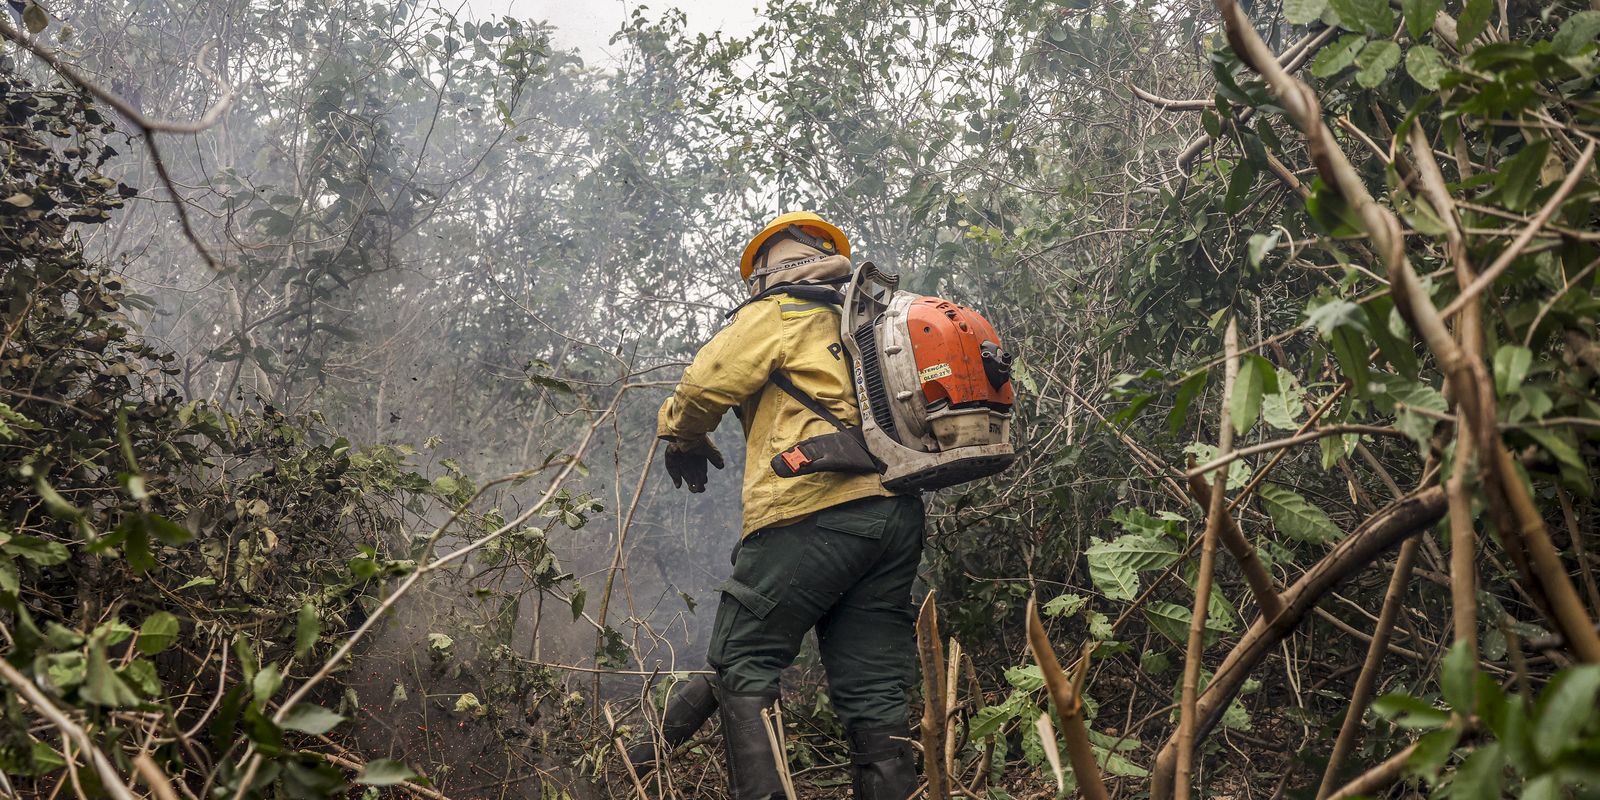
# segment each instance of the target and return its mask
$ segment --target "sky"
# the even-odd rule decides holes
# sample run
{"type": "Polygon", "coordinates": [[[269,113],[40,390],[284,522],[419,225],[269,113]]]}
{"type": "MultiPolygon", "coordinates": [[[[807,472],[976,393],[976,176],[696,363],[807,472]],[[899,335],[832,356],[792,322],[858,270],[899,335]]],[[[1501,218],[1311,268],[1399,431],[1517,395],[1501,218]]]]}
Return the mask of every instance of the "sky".
{"type": "MultiPolygon", "coordinates": [[[[469,15],[479,19],[508,14],[519,19],[543,19],[556,27],[555,41],[558,46],[578,48],[587,62],[594,63],[607,61],[612,48],[607,42],[632,11],[642,4],[634,0],[464,0],[469,15]]],[[[709,32],[723,30],[733,34],[746,34],[756,26],[758,0],[661,0],[645,5],[655,13],[675,5],[686,10],[689,32],[709,32]]]]}

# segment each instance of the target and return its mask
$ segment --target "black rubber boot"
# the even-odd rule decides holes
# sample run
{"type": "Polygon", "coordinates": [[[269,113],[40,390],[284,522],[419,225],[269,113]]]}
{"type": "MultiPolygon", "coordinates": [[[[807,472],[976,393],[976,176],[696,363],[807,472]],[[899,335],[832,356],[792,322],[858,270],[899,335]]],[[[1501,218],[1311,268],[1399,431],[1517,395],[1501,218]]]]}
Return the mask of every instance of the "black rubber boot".
{"type": "Polygon", "coordinates": [[[909,728],[905,725],[890,727],[860,729],[850,733],[850,741],[854,798],[858,800],[907,800],[917,788],[918,780],[913,751],[909,743],[909,728]]]}
{"type": "Polygon", "coordinates": [[[774,757],[766,723],[761,716],[762,709],[770,710],[778,699],[777,691],[750,694],[719,691],[718,696],[729,777],[729,797],[733,800],[768,800],[785,797],[783,786],[774,757]]]}
{"type": "Polygon", "coordinates": [[[657,768],[662,744],[669,753],[690,739],[716,711],[718,705],[714,688],[708,675],[694,675],[690,680],[677,684],[672,691],[663,713],[659,739],[652,735],[630,746],[627,751],[629,761],[641,776],[657,768]]]}

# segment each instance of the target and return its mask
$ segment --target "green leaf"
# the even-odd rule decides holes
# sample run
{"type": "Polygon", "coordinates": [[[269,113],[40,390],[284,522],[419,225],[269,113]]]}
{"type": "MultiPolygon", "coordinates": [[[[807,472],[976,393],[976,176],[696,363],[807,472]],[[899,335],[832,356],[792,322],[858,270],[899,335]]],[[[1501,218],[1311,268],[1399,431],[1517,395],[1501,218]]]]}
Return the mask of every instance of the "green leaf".
{"type": "Polygon", "coordinates": [[[1429,45],[1415,45],[1406,53],[1406,71],[1421,86],[1430,90],[1438,90],[1442,79],[1450,70],[1439,51],[1429,45]]]}
{"type": "Polygon", "coordinates": [[[308,602],[301,606],[297,616],[295,640],[295,653],[297,658],[303,658],[317,642],[321,631],[321,621],[315,606],[308,602]]]}
{"type": "Polygon", "coordinates": [[[1070,617],[1088,605],[1088,599],[1078,594],[1067,593],[1058,596],[1040,606],[1040,612],[1047,617],[1070,617]]]}
{"type": "Polygon", "coordinates": [[[1265,386],[1265,375],[1271,372],[1271,365],[1259,356],[1248,356],[1242,359],[1233,389],[1229,415],[1237,435],[1243,435],[1253,426],[1259,413],[1265,386]]]}
{"type": "Polygon", "coordinates": [[[1133,600],[1137,593],[1139,584],[1137,572],[1165,567],[1176,561],[1180,554],[1175,544],[1167,539],[1143,535],[1126,535],[1110,541],[1101,540],[1090,546],[1086,553],[1091,580],[1109,600],[1133,600]]]}
{"type": "Polygon", "coordinates": [[[1224,212],[1229,215],[1236,214],[1243,210],[1251,198],[1251,192],[1257,173],[1255,166],[1248,161],[1242,160],[1236,163],[1229,175],[1229,181],[1223,204],[1224,212]]]}
{"type": "Polygon", "coordinates": [[[256,672],[252,681],[252,702],[258,711],[264,709],[267,703],[280,687],[282,683],[282,677],[277,665],[273,663],[262,668],[256,672]]]}
{"type": "Polygon", "coordinates": [[[1281,234],[1281,229],[1276,228],[1269,233],[1263,234],[1259,233],[1251,235],[1247,242],[1247,259],[1250,267],[1258,267],[1262,264],[1266,257],[1277,245],[1281,234]]]}
{"type": "Polygon", "coordinates": [[[66,546],[61,543],[29,535],[15,534],[0,549],[9,554],[25,558],[41,566],[53,566],[64,562],[70,558],[70,552],[66,546]]]}
{"type": "Polygon", "coordinates": [[[1347,29],[1379,37],[1388,37],[1395,31],[1396,20],[1386,0],[1329,0],[1329,4],[1339,17],[1341,26],[1347,29]]]}
{"type": "Polygon", "coordinates": [[[1580,746],[1581,740],[1579,734],[1597,713],[1595,695],[1600,689],[1600,666],[1592,664],[1568,668],[1555,676],[1540,695],[1532,732],[1534,748],[1543,761],[1550,762],[1568,750],[1580,746]]]}
{"type": "MultiPolygon", "coordinates": [[[[1253,473],[1251,468],[1245,459],[1239,459],[1229,463],[1226,488],[1232,490],[1241,488],[1248,483],[1253,473]]],[[[1216,446],[1200,442],[1194,442],[1184,447],[1184,452],[1194,455],[1197,464],[1204,464],[1209,463],[1215,459],[1218,451],[1216,446]]],[[[1205,476],[1208,485],[1215,480],[1214,470],[1205,476]]]]}
{"type": "Polygon", "coordinates": [[[1525,210],[1529,208],[1539,187],[1539,181],[1550,147],[1550,140],[1538,138],[1501,163],[1495,177],[1496,188],[1490,195],[1513,211],[1525,210]]]}
{"type": "Polygon", "coordinates": [[[1429,733],[1420,738],[1406,764],[1408,773],[1421,777],[1431,783],[1437,780],[1438,774],[1452,754],[1461,734],[1457,726],[1449,726],[1429,733]]]}
{"type": "Polygon", "coordinates": [[[1441,0],[1402,0],[1402,11],[1408,32],[1414,41],[1421,42],[1424,36],[1431,28],[1441,8],[1441,0]]]}
{"type": "Polygon", "coordinates": [[[1473,685],[1476,672],[1476,655],[1465,639],[1457,639],[1450,648],[1441,665],[1440,679],[1441,693],[1444,699],[1453,710],[1464,715],[1471,715],[1474,710],[1474,692],[1473,685]]]}
{"type": "Polygon", "coordinates": [[[1271,483],[1261,485],[1257,491],[1265,509],[1277,528],[1289,537],[1298,541],[1326,544],[1339,540],[1344,535],[1322,510],[1300,495],[1284,487],[1271,483]]]}
{"type": "Polygon", "coordinates": [[[192,578],[175,591],[182,591],[187,589],[205,586],[211,586],[216,584],[215,579],[207,576],[192,578]]]}
{"type": "Polygon", "coordinates": [[[1371,704],[1373,712],[1391,721],[1399,727],[1414,729],[1429,729],[1443,726],[1451,720],[1450,712],[1435,707],[1422,700],[1402,692],[1397,692],[1380,697],[1371,704]]]}
{"type": "Polygon", "coordinates": [[[45,666],[44,675],[56,689],[64,693],[83,683],[87,674],[87,660],[81,651],[48,654],[44,660],[45,666]]]}
{"type": "Polygon", "coordinates": [[[1401,52],[1398,44],[1386,39],[1380,39],[1369,42],[1358,55],[1355,61],[1358,71],[1356,78],[1358,84],[1365,88],[1372,89],[1382,84],[1387,79],[1389,72],[1399,65],[1401,58],[1401,52]]]}
{"type": "Polygon", "coordinates": [[[1360,34],[1347,34],[1320,52],[1312,62],[1311,70],[1312,76],[1324,78],[1332,76],[1354,63],[1357,55],[1368,40],[1360,34]]]}
{"type": "Polygon", "coordinates": [[[1300,25],[1306,25],[1319,19],[1328,5],[1328,0],[1284,0],[1283,9],[1284,16],[1291,24],[1300,25]]]}
{"type": "MultiPolygon", "coordinates": [[[[1179,647],[1186,647],[1192,618],[1191,608],[1164,601],[1150,601],[1142,610],[1147,620],[1155,630],[1179,647]]],[[[1234,626],[1231,620],[1218,618],[1216,605],[1212,602],[1206,618],[1203,642],[1206,646],[1214,644],[1221,634],[1229,632],[1234,626]]],[[[1213,591],[1212,598],[1217,597],[1217,593],[1213,591]]]]}
{"type": "Polygon", "coordinates": [[[1520,431],[1533,439],[1559,461],[1580,471],[1586,469],[1584,462],[1576,446],[1571,440],[1571,435],[1568,431],[1549,428],[1527,428],[1520,431]]]}
{"type": "Polygon", "coordinates": [[[46,29],[49,23],[49,16],[43,7],[35,0],[29,0],[23,12],[23,21],[30,34],[38,34],[46,29]]]}
{"type": "Polygon", "coordinates": [[[313,704],[302,703],[295,706],[284,718],[281,724],[282,729],[297,731],[313,735],[320,735],[328,732],[345,720],[346,718],[330,710],[313,704]]]}
{"type": "Polygon", "coordinates": [[[1494,0],[1465,0],[1463,8],[1458,17],[1457,33],[1461,51],[1466,51],[1469,45],[1487,29],[1494,6],[1494,0]]]}
{"type": "Polygon", "coordinates": [[[1150,675],[1160,675],[1170,668],[1170,662],[1168,657],[1164,652],[1148,650],[1141,653],[1140,666],[1141,670],[1150,675]]]}
{"type": "Polygon", "coordinates": [[[1431,386],[1397,377],[1389,377],[1374,397],[1375,403],[1381,411],[1396,414],[1396,427],[1403,431],[1421,447],[1426,448],[1437,422],[1435,418],[1409,409],[1445,413],[1448,409],[1447,402],[1439,392],[1431,386]]]}
{"type": "Polygon", "coordinates": [[[83,512],[58,493],[45,479],[42,474],[36,477],[35,487],[48,511],[53,515],[61,519],[69,521],[75,521],[84,517],[83,512]]]}
{"type": "Polygon", "coordinates": [[[1467,756],[1457,769],[1451,783],[1450,797],[1454,800],[1499,800],[1503,786],[1505,761],[1500,743],[1492,742],[1480,746],[1467,756]]]}
{"type": "Polygon", "coordinates": [[[1304,391],[1293,374],[1280,368],[1277,373],[1279,391],[1265,395],[1262,404],[1262,418],[1266,423],[1279,430],[1297,430],[1299,426],[1299,418],[1304,412],[1304,391]]]}
{"type": "Polygon", "coordinates": [[[187,543],[193,539],[193,533],[186,528],[159,514],[152,513],[147,515],[147,524],[150,531],[158,539],[167,545],[176,547],[187,543]]]}
{"type": "Polygon", "coordinates": [[[19,572],[13,559],[9,556],[0,557],[0,593],[15,595],[20,589],[19,572]]]}
{"type": "Polygon", "coordinates": [[[180,628],[179,619],[167,611],[157,611],[146,619],[139,630],[136,646],[141,653],[151,655],[164,651],[176,641],[180,628]]]}
{"type": "Polygon", "coordinates": [[[1517,391],[1532,365],[1533,354],[1529,349],[1521,346],[1506,344],[1497,349],[1493,361],[1493,368],[1497,392],[1502,396],[1507,396],[1517,391]]]}
{"type": "Polygon", "coordinates": [[[1203,370],[1189,376],[1180,384],[1173,408],[1168,417],[1169,429],[1175,434],[1181,431],[1187,419],[1188,410],[1193,400],[1203,389],[1207,383],[1210,374],[1209,370],[1203,370]]]}
{"type": "Polygon", "coordinates": [[[125,666],[118,670],[118,674],[126,684],[132,687],[145,697],[152,699],[159,699],[162,693],[162,688],[154,665],[151,661],[141,658],[132,660],[125,666]]]}
{"type": "Polygon", "coordinates": [[[573,622],[577,621],[581,616],[585,607],[586,597],[586,590],[579,585],[569,598],[569,604],[573,622]]]}
{"type": "Polygon", "coordinates": [[[88,649],[86,675],[84,683],[79,691],[81,697],[87,702],[102,706],[115,708],[132,706],[140,704],[140,697],[122,681],[107,659],[104,642],[99,636],[90,641],[88,649]]]}
{"type": "Polygon", "coordinates": [[[394,785],[416,778],[416,774],[402,762],[391,759],[377,759],[367,763],[360,775],[355,779],[357,783],[370,786],[387,786],[394,785]]]}
{"type": "Polygon", "coordinates": [[[1558,55],[1569,56],[1579,55],[1584,49],[1595,43],[1600,36],[1600,10],[1586,10],[1574,14],[1565,21],[1551,40],[1552,48],[1558,55]]]}

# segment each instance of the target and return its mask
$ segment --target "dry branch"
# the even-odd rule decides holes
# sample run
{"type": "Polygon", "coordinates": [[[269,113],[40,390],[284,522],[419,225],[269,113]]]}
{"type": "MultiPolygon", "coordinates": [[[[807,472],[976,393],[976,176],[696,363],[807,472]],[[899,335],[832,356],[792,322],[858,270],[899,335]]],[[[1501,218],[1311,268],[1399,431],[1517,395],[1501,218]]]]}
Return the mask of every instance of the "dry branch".
{"type": "MultiPolygon", "coordinates": [[[[1282,603],[1278,596],[1278,586],[1235,519],[1225,507],[1223,511],[1221,539],[1238,564],[1246,579],[1261,615],[1269,620],[1274,617],[1282,610],[1282,603]]],[[[1203,508],[1210,508],[1211,489],[1200,475],[1191,475],[1188,480],[1190,491],[1196,502],[1203,508]]]]}

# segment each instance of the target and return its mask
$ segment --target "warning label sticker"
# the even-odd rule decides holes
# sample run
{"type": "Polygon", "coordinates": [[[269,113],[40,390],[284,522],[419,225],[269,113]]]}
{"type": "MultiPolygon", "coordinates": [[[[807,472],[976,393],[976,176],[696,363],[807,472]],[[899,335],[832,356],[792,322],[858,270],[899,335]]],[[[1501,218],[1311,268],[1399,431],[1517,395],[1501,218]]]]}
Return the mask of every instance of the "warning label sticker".
{"type": "Polygon", "coordinates": [[[920,370],[919,375],[920,380],[924,383],[930,382],[953,375],[953,371],[948,363],[939,363],[920,370]]]}

